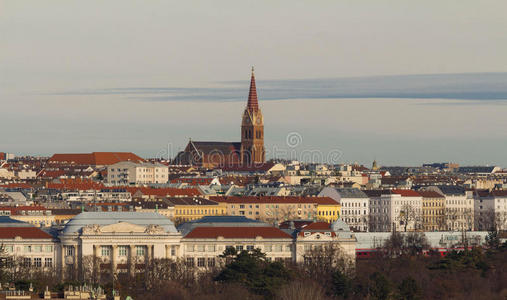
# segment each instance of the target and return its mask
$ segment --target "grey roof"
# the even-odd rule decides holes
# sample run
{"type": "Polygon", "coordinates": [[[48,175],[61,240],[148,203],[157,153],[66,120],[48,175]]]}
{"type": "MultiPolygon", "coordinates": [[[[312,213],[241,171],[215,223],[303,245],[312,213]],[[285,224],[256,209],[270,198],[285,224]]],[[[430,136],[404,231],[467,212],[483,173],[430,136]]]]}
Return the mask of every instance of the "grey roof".
{"type": "Polygon", "coordinates": [[[339,218],[331,224],[331,228],[335,233],[338,237],[343,238],[352,238],[353,236],[349,226],[341,219],[343,218],[339,218]]]}
{"type": "Polygon", "coordinates": [[[30,224],[25,222],[13,219],[8,216],[0,216],[0,227],[32,227],[34,226],[30,224]]]}
{"type": "Polygon", "coordinates": [[[198,227],[255,227],[261,227],[272,226],[268,224],[257,220],[247,218],[243,216],[205,216],[203,218],[184,223],[178,226],[178,230],[182,233],[183,236],[187,234],[195,228],[198,227]]]}
{"type": "Polygon", "coordinates": [[[368,198],[368,196],[362,191],[356,188],[337,188],[337,190],[339,193],[341,198],[368,198]]]}
{"type": "Polygon", "coordinates": [[[172,221],[164,216],[154,212],[82,212],[70,220],[65,226],[63,233],[65,234],[80,233],[82,228],[88,225],[96,224],[97,225],[108,225],[121,222],[125,222],[133,224],[145,226],[152,225],[159,225],[168,233],[178,233],[172,221]]]}
{"type": "Polygon", "coordinates": [[[443,194],[448,195],[465,195],[466,191],[464,187],[452,185],[439,185],[437,186],[443,194]]]}

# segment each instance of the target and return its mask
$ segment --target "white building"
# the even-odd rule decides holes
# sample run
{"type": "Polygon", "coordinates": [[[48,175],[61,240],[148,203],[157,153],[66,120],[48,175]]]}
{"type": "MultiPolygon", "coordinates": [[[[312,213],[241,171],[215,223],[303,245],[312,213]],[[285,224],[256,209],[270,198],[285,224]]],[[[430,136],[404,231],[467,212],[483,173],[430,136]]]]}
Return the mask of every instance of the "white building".
{"type": "Polygon", "coordinates": [[[63,265],[62,271],[64,276],[72,274],[78,278],[85,279],[87,270],[96,270],[100,273],[107,273],[112,274],[141,272],[140,267],[145,261],[155,258],[175,258],[180,256],[180,245],[181,235],[169,219],[157,213],[141,212],[83,212],[72,219],[67,223],[63,231],[59,236],[61,243],[61,256],[59,260],[63,265]],[[103,266],[108,266],[105,270],[103,266]]]}
{"type": "Polygon", "coordinates": [[[169,170],[167,166],[157,163],[136,163],[129,161],[122,161],[107,167],[107,181],[109,185],[131,185],[154,184],[164,184],[168,182],[168,172],[169,170]]]}
{"type": "Polygon", "coordinates": [[[341,205],[342,219],[346,224],[350,226],[353,231],[368,231],[369,215],[370,211],[369,206],[369,199],[367,195],[359,189],[353,188],[339,188],[337,190],[339,197],[338,201],[341,205]]]}
{"type": "Polygon", "coordinates": [[[467,230],[474,230],[474,201],[472,193],[468,193],[463,187],[448,185],[440,185],[438,186],[432,186],[427,188],[428,190],[432,190],[445,196],[445,221],[447,225],[447,230],[455,230],[460,231],[464,229],[467,230]]]}
{"type": "Polygon", "coordinates": [[[414,190],[405,190],[395,189],[393,190],[386,190],[382,191],[378,190],[364,191],[369,196],[370,210],[369,223],[370,231],[381,232],[393,230],[394,224],[396,231],[412,231],[422,229],[422,196],[414,190]]]}
{"type": "Polygon", "coordinates": [[[474,202],[475,218],[475,228],[479,230],[490,230],[494,227],[498,230],[507,230],[507,190],[494,190],[490,191],[484,190],[486,191],[476,191],[474,202]]]}
{"type": "Polygon", "coordinates": [[[0,244],[3,248],[2,256],[7,256],[20,263],[25,267],[42,270],[56,267],[56,261],[58,250],[58,245],[57,241],[54,237],[40,229],[33,226],[27,223],[11,219],[7,216],[0,216],[0,244]]]}

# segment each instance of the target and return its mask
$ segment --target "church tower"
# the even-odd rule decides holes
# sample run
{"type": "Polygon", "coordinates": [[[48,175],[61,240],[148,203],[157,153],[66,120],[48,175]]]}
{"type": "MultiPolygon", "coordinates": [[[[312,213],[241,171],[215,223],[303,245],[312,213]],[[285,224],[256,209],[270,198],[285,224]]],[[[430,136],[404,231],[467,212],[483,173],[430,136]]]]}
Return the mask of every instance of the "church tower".
{"type": "Polygon", "coordinates": [[[264,132],[263,117],[260,109],[258,103],[254,72],[254,68],[252,66],[251,81],[247,105],[243,114],[241,128],[241,161],[243,165],[248,165],[262,163],[265,161],[264,137],[264,132]]]}

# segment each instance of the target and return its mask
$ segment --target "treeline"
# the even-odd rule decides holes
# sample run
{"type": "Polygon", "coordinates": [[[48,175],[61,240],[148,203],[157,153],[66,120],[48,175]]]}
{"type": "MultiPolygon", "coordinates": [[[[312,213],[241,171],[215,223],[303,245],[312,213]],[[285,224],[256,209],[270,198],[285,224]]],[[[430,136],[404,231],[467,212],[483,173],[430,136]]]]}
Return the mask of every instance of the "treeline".
{"type": "MultiPolygon", "coordinates": [[[[480,248],[449,253],[445,258],[436,253],[427,252],[428,245],[423,234],[415,233],[404,236],[394,233],[372,259],[360,260],[352,267],[346,257],[342,255],[341,250],[330,244],[315,248],[306,256],[305,264],[295,265],[270,260],[258,250],[237,252],[229,247],[222,256],[225,266],[201,272],[186,266],[183,261],[155,260],[142,272],[133,277],[117,276],[112,280],[108,280],[106,275],[101,276],[100,282],[93,276],[86,279],[87,284],[100,284],[110,293],[114,289],[124,297],[129,295],[136,299],[154,300],[159,299],[280,299],[284,300],[301,299],[321,300],[328,299],[507,299],[507,244],[500,244],[497,234],[491,233],[488,237],[488,250],[480,248]]],[[[31,282],[36,290],[43,292],[47,284],[52,290],[62,290],[67,284],[80,285],[83,281],[61,282],[49,274],[17,272],[17,285],[26,288],[31,282]]],[[[4,269],[1,274],[3,283],[12,278],[4,269]]]]}

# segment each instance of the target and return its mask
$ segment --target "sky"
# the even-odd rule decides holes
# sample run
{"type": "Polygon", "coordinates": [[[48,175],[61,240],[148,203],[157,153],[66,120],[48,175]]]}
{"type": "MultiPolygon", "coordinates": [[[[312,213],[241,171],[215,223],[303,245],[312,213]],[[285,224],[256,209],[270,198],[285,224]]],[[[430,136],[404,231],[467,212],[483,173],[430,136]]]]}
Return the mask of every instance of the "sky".
{"type": "Polygon", "coordinates": [[[173,1],[17,1],[1,0],[0,8],[0,150],[17,154],[49,155],[62,152],[131,151],[143,156],[171,156],[184,147],[188,139],[236,141],[247,94],[251,66],[255,65],[259,98],[265,118],[266,150],[274,157],[290,156],[307,158],[309,152],[321,151],[314,159],[330,162],[358,162],[368,164],[374,159],[385,165],[413,165],[435,161],[453,161],[463,164],[493,164],[507,167],[507,32],[506,1],[173,1]],[[293,135],[300,140],[297,146],[288,145],[287,137],[293,135]]]}

